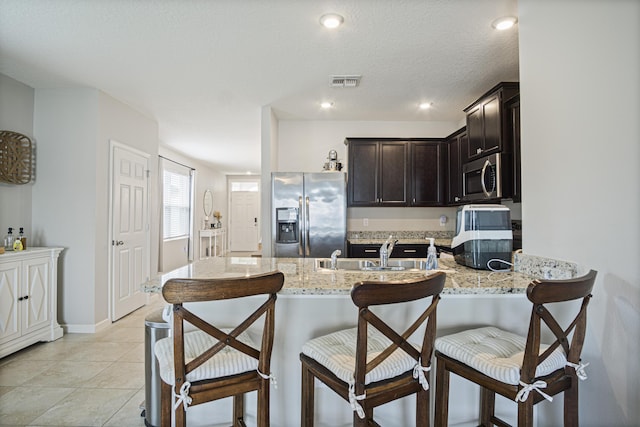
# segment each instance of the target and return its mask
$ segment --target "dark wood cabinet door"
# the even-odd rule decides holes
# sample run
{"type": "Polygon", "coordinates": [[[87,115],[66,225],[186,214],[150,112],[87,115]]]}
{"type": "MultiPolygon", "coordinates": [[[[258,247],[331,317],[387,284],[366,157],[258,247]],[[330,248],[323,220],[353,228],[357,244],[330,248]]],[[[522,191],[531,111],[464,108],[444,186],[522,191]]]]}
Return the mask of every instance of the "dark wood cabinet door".
{"type": "Polygon", "coordinates": [[[409,145],[405,142],[380,142],[379,175],[379,180],[380,186],[379,197],[379,201],[382,205],[389,206],[406,206],[408,202],[408,197],[409,193],[408,189],[409,153],[409,145]]]}
{"type": "Polygon", "coordinates": [[[468,140],[466,131],[461,131],[463,132],[454,135],[448,139],[448,178],[447,205],[456,205],[462,203],[462,169],[463,157],[462,155],[467,146],[468,140]]]}
{"type": "Polygon", "coordinates": [[[349,247],[349,258],[379,258],[379,250],[381,245],[359,244],[350,244],[349,247]]]}
{"type": "Polygon", "coordinates": [[[469,159],[480,156],[483,150],[484,144],[483,114],[482,104],[467,112],[467,128],[468,140],[466,158],[469,159]]]}
{"type": "Polygon", "coordinates": [[[412,142],[411,163],[412,177],[411,181],[412,187],[412,191],[411,206],[440,206],[444,204],[445,172],[444,167],[443,144],[440,142],[412,142]]]}
{"type": "Polygon", "coordinates": [[[501,119],[500,98],[498,95],[494,95],[482,104],[483,115],[484,137],[483,141],[482,154],[487,155],[501,149],[501,141],[502,137],[501,126],[501,119]]]}
{"type": "Polygon", "coordinates": [[[348,198],[350,206],[370,206],[378,203],[378,186],[377,182],[378,170],[378,142],[359,142],[349,144],[348,187],[348,198]]]}
{"type": "Polygon", "coordinates": [[[427,244],[396,244],[393,251],[392,250],[391,258],[426,258],[429,245],[427,244]]]}

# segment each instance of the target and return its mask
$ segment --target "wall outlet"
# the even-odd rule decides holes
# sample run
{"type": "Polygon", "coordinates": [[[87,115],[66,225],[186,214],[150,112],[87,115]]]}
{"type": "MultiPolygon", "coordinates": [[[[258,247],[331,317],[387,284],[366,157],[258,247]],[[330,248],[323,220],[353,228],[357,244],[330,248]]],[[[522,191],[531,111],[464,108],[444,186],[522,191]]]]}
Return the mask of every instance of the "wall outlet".
{"type": "Polygon", "coordinates": [[[365,226],[365,227],[369,225],[369,219],[367,218],[363,218],[363,226],[365,226]]]}

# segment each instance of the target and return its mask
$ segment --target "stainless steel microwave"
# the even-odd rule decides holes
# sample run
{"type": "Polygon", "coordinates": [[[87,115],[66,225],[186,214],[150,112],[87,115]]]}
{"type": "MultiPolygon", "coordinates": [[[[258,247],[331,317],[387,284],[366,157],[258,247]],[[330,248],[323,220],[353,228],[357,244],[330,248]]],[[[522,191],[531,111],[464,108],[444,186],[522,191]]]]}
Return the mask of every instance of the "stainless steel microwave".
{"type": "Polygon", "coordinates": [[[501,173],[501,154],[497,153],[464,164],[462,169],[463,187],[463,201],[475,201],[502,198],[501,173]]]}

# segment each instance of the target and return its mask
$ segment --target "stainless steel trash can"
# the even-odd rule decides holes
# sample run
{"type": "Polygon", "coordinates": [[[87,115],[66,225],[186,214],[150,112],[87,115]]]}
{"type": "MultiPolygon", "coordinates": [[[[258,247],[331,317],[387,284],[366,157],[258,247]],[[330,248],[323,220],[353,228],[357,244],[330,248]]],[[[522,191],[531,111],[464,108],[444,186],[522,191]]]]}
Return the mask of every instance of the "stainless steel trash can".
{"type": "Polygon", "coordinates": [[[154,354],[154,346],[157,341],[163,338],[170,336],[171,329],[169,324],[162,319],[162,309],[150,313],[145,319],[145,421],[146,427],[156,427],[160,426],[161,416],[161,409],[160,405],[161,393],[161,381],[158,363],[154,354]]]}

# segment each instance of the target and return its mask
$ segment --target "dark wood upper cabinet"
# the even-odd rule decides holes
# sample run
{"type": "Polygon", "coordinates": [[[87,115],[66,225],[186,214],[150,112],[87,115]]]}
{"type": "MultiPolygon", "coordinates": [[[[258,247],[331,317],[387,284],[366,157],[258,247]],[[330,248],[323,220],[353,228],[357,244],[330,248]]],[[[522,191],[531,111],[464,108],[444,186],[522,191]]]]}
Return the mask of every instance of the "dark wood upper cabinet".
{"type": "Polygon", "coordinates": [[[407,206],[409,191],[408,183],[409,171],[409,147],[405,141],[384,141],[365,138],[348,138],[345,142],[348,146],[348,206],[407,206]]]}
{"type": "Polygon", "coordinates": [[[465,160],[463,153],[467,148],[468,140],[466,127],[459,130],[447,137],[446,142],[448,147],[447,180],[448,184],[447,189],[447,205],[455,205],[462,204],[462,165],[465,160]]]}
{"type": "Polygon", "coordinates": [[[493,153],[510,149],[508,130],[508,119],[504,103],[519,92],[519,82],[503,82],[494,87],[479,99],[464,110],[467,116],[467,125],[468,143],[466,148],[465,157],[470,161],[493,153]]]}
{"type": "Polygon", "coordinates": [[[442,206],[446,203],[445,199],[446,179],[446,145],[440,140],[434,140],[432,141],[415,141],[410,143],[411,149],[411,193],[410,206],[442,206]]]}

